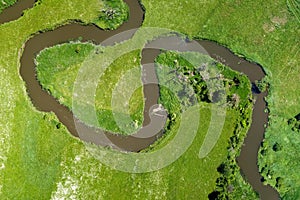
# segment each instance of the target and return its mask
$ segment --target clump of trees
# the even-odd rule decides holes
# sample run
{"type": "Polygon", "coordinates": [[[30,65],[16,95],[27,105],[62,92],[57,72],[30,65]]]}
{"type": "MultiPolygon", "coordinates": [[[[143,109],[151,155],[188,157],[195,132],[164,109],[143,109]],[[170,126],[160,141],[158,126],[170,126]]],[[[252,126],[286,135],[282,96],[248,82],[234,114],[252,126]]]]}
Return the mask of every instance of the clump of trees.
{"type": "MultiPolygon", "coordinates": [[[[227,150],[228,151],[227,158],[217,169],[221,176],[216,181],[216,187],[214,191],[208,195],[208,199],[230,199],[231,196],[242,191],[244,186],[239,186],[236,189],[237,181],[237,177],[240,177],[240,170],[236,162],[236,158],[239,154],[241,145],[250,125],[252,109],[252,99],[249,80],[244,76],[232,71],[219,63],[209,59],[203,58],[203,64],[198,66],[194,66],[186,60],[181,55],[176,52],[168,52],[161,53],[155,62],[173,68],[168,74],[173,74],[178,78],[168,80],[168,84],[173,84],[173,82],[179,81],[182,85],[186,84],[192,86],[193,89],[198,101],[209,103],[214,103],[218,96],[222,95],[221,92],[224,92],[225,97],[225,102],[221,101],[230,109],[235,110],[239,117],[236,119],[234,131],[230,138],[229,138],[227,150]],[[223,70],[209,71],[214,68],[216,69],[220,68],[223,70]]],[[[182,98],[185,102],[179,102],[182,104],[192,103],[190,95],[184,87],[179,91],[177,95],[186,98],[182,98]]],[[[167,123],[167,129],[171,129],[174,119],[170,114],[167,123]]],[[[167,102],[171,101],[163,101],[164,108],[168,108],[167,102]]],[[[166,93],[161,88],[160,91],[161,95],[166,93]]],[[[160,80],[160,73],[158,73],[158,77],[160,80]]],[[[157,70],[163,70],[158,67],[157,70]]]]}
{"type": "MultiPolygon", "coordinates": [[[[107,7],[103,9],[102,9],[100,14],[99,16],[99,20],[103,20],[104,21],[110,26],[113,26],[113,22],[119,15],[120,17],[120,13],[119,9],[111,7],[107,7]]],[[[112,28],[114,27],[110,27],[112,28]]]]}
{"type": "Polygon", "coordinates": [[[300,134],[300,114],[298,114],[298,115],[288,120],[288,123],[292,130],[296,132],[299,132],[300,134]]]}
{"type": "Polygon", "coordinates": [[[105,27],[102,28],[112,29],[115,29],[125,21],[128,19],[129,14],[128,10],[129,12],[128,6],[121,0],[113,0],[107,1],[109,0],[105,1],[104,2],[105,6],[104,8],[100,10],[99,16],[95,23],[99,22],[103,25],[104,23],[105,27]]]}
{"type": "Polygon", "coordinates": [[[255,81],[255,85],[259,91],[260,92],[265,92],[269,87],[269,83],[266,78],[264,78],[261,80],[255,81]]]}
{"type": "Polygon", "coordinates": [[[228,153],[227,158],[223,163],[221,163],[217,170],[220,174],[220,176],[216,181],[216,187],[214,191],[207,196],[211,200],[219,200],[230,199],[230,195],[237,189],[233,186],[236,185],[236,177],[240,174],[240,170],[236,162],[236,158],[239,154],[239,149],[243,142],[243,139],[246,133],[246,127],[243,127],[242,123],[237,123],[234,130],[234,134],[230,137],[229,142],[229,144],[227,148],[228,153]]]}

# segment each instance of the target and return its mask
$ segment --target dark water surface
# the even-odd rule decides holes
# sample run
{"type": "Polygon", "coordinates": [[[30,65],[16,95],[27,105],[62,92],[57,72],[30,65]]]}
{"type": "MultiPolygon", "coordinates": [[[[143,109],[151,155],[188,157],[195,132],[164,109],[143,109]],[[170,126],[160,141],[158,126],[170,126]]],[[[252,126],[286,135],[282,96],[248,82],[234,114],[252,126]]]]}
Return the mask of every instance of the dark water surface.
{"type": "Polygon", "coordinates": [[[23,11],[26,9],[33,7],[36,0],[18,0],[15,4],[3,10],[1,14],[0,15],[0,24],[14,20],[15,20],[22,16],[23,15],[23,11]]]}
{"type": "MultiPolygon", "coordinates": [[[[53,31],[37,34],[26,42],[21,59],[21,64],[20,73],[26,84],[28,93],[35,107],[42,111],[48,112],[51,111],[55,113],[59,119],[68,129],[74,136],[79,137],[76,130],[72,113],[64,106],[59,104],[53,97],[43,90],[36,79],[36,74],[34,60],[36,55],[44,48],[69,41],[71,39],[82,37],[84,42],[91,40],[95,43],[99,44],[106,39],[118,33],[135,28],[139,28],[143,23],[144,13],[138,1],[128,0],[124,0],[130,6],[130,19],[119,28],[113,31],[104,31],[92,25],[85,26],[74,23],[57,28],[53,31]]],[[[258,170],[257,161],[258,150],[263,139],[265,130],[263,125],[267,123],[268,116],[264,111],[266,105],[264,98],[268,93],[254,94],[256,101],[254,107],[252,124],[244,143],[241,154],[237,159],[242,172],[247,180],[258,193],[262,199],[278,199],[279,197],[277,192],[269,186],[264,186],[261,181],[261,177],[258,170]]],[[[208,41],[197,41],[203,46],[210,56],[229,66],[236,71],[242,72],[248,76],[251,82],[264,78],[265,74],[260,66],[249,62],[235,55],[227,49],[214,42],[208,41]]],[[[138,151],[147,147],[154,142],[163,134],[160,132],[149,138],[140,138],[129,136],[128,137],[106,133],[106,136],[117,146],[124,150],[131,151],[138,151]]],[[[33,6],[35,0],[22,0],[15,5],[5,10],[0,16],[0,23],[16,19],[22,15],[22,10],[33,6]]],[[[156,104],[159,96],[159,89],[157,84],[152,84],[144,87],[144,94],[146,98],[145,104],[144,117],[145,120],[143,126],[151,124],[148,111],[151,106],[156,104]]],[[[159,51],[143,50],[142,59],[143,69],[147,71],[147,76],[152,76],[155,78],[153,67],[144,67],[145,63],[153,62],[154,58],[158,55],[159,51]]],[[[96,131],[82,124],[78,129],[87,133],[87,137],[81,139],[101,145],[106,145],[105,141],[101,141],[96,131]]]]}
{"type": "MultiPolygon", "coordinates": [[[[125,2],[130,6],[130,16],[129,21],[125,23],[119,28],[113,31],[105,31],[100,29],[93,25],[85,26],[78,24],[71,24],[63,26],[51,31],[39,34],[35,36],[26,42],[22,57],[21,58],[21,64],[20,73],[23,79],[26,83],[28,93],[35,107],[42,111],[50,112],[51,111],[55,113],[59,119],[68,129],[72,135],[78,137],[78,133],[76,129],[72,113],[70,112],[68,108],[58,103],[56,99],[43,90],[36,78],[36,73],[34,61],[35,57],[40,51],[46,47],[53,46],[57,44],[64,43],[71,39],[82,37],[82,41],[92,41],[95,43],[99,44],[106,39],[114,35],[130,29],[139,28],[143,21],[144,12],[137,1],[126,0],[125,2]]],[[[119,135],[113,134],[107,132],[106,135],[115,145],[112,147],[118,147],[118,149],[129,151],[138,151],[147,147],[155,142],[160,134],[147,138],[141,138],[129,136],[127,137],[119,135]]],[[[144,88],[144,94],[147,99],[145,103],[145,113],[148,113],[149,108],[153,105],[157,104],[157,100],[159,95],[159,86],[149,85],[144,88]]],[[[86,141],[105,146],[108,145],[104,138],[100,138],[95,129],[85,126],[81,122],[80,132],[85,132],[85,138],[80,138],[86,141]]],[[[146,114],[144,125],[149,124],[150,118],[146,114]]],[[[143,56],[142,63],[143,64],[147,57],[143,56]]],[[[152,59],[147,58],[147,62],[152,59]]]]}
{"type": "MultiPolygon", "coordinates": [[[[264,98],[267,96],[267,92],[258,94],[253,92],[255,101],[254,108],[252,116],[252,123],[250,128],[244,141],[240,156],[237,159],[238,163],[245,178],[251,185],[259,194],[261,199],[268,200],[272,200],[279,199],[279,195],[277,191],[269,185],[265,185],[261,182],[262,176],[260,175],[257,163],[257,158],[259,149],[264,137],[265,125],[268,121],[268,114],[263,111],[267,108],[264,98]]],[[[253,84],[256,80],[260,80],[266,75],[262,68],[257,64],[246,61],[246,60],[235,55],[226,48],[210,41],[199,41],[200,44],[206,49],[210,56],[226,65],[231,67],[231,69],[241,72],[247,75],[253,84]]]]}

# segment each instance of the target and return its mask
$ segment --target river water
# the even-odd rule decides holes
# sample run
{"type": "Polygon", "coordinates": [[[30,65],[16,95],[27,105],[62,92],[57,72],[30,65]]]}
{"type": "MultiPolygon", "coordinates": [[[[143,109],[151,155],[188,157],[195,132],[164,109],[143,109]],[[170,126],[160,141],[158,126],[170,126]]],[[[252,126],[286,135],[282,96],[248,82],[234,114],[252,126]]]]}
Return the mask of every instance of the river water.
{"type": "MultiPolygon", "coordinates": [[[[82,37],[82,41],[92,41],[97,44],[99,44],[106,39],[118,33],[135,28],[139,28],[142,24],[144,17],[144,13],[138,1],[125,0],[130,9],[130,16],[129,21],[124,23],[121,27],[113,31],[105,31],[101,30],[94,25],[84,26],[77,23],[72,23],[58,28],[52,31],[37,34],[26,42],[23,53],[21,57],[21,63],[20,74],[26,84],[27,90],[32,102],[37,109],[47,112],[53,111],[59,119],[75,137],[79,137],[75,127],[73,115],[65,106],[61,105],[50,95],[42,89],[39,83],[36,79],[36,74],[34,60],[36,56],[43,48],[67,42],[71,39],[82,37]]],[[[265,130],[264,126],[267,122],[269,116],[264,111],[266,107],[264,98],[268,93],[254,94],[256,100],[252,117],[252,123],[244,142],[240,156],[237,159],[238,163],[245,178],[259,194],[261,199],[279,199],[278,192],[271,187],[262,184],[257,164],[257,159],[258,151],[264,135],[265,130]]],[[[265,74],[261,67],[235,55],[226,48],[211,41],[198,41],[205,49],[211,57],[225,64],[235,70],[243,73],[247,75],[252,83],[263,78],[265,74]]],[[[115,145],[124,150],[131,151],[138,151],[147,147],[156,141],[163,133],[159,133],[149,138],[140,138],[129,136],[128,137],[106,133],[106,135],[115,145]]],[[[0,14],[0,23],[11,21],[16,19],[22,15],[22,10],[29,8],[33,6],[34,0],[22,0],[17,3],[0,14]]],[[[143,126],[151,124],[148,111],[151,106],[157,103],[159,95],[159,87],[155,84],[143,87],[144,94],[147,99],[145,103],[144,118],[144,122],[143,126]]],[[[87,133],[87,137],[82,139],[86,141],[101,145],[107,145],[100,140],[95,130],[82,124],[79,128],[87,133]]],[[[142,62],[143,66],[147,63],[153,62],[154,58],[158,55],[159,51],[151,50],[143,50],[142,57],[142,62]]],[[[153,71],[154,67],[144,68],[149,76],[154,76],[153,71]]]]}
{"type": "Polygon", "coordinates": [[[18,0],[18,2],[11,6],[3,10],[1,14],[0,15],[0,24],[14,20],[15,20],[22,16],[25,9],[28,9],[34,6],[35,0],[18,0]]]}

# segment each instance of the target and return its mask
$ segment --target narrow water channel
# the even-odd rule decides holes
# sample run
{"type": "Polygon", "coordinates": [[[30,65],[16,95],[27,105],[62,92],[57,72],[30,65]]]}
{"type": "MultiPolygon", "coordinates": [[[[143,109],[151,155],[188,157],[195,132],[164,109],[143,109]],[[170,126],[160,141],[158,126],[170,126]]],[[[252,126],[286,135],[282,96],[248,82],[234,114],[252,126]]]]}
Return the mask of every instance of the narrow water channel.
{"type": "Polygon", "coordinates": [[[15,4],[3,10],[1,14],[0,12],[0,24],[15,20],[22,16],[24,11],[25,10],[30,8],[33,7],[36,0],[18,0],[15,4]]]}
{"type": "MultiPolygon", "coordinates": [[[[245,139],[242,147],[240,156],[237,158],[238,164],[244,177],[259,194],[261,199],[266,200],[272,200],[279,199],[279,194],[275,189],[268,185],[264,185],[261,181],[262,178],[259,172],[257,162],[258,152],[262,141],[263,141],[265,130],[265,125],[268,121],[268,114],[263,111],[267,108],[264,98],[267,96],[267,92],[262,93],[258,94],[254,92],[254,99],[256,99],[252,116],[252,123],[250,128],[245,139]]],[[[228,66],[232,69],[243,73],[247,75],[253,84],[256,80],[261,80],[265,76],[265,72],[263,71],[262,67],[257,64],[249,62],[244,59],[234,55],[231,51],[224,47],[210,41],[198,41],[207,51],[211,57],[219,61],[228,66]]]]}
{"type": "MultiPolygon", "coordinates": [[[[142,24],[144,16],[144,12],[138,2],[139,1],[125,0],[130,9],[130,19],[119,28],[113,31],[104,31],[92,25],[85,26],[74,23],[60,27],[54,30],[36,35],[27,41],[21,58],[21,64],[20,73],[26,84],[28,93],[35,107],[40,110],[46,112],[53,111],[59,119],[68,129],[74,136],[78,136],[75,126],[72,113],[64,106],[59,104],[53,97],[43,90],[36,79],[34,59],[38,52],[47,47],[66,42],[72,39],[82,37],[84,42],[91,40],[97,44],[99,44],[106,39],[118,33],[135,28],[139,28],[142,24]]],[[[257,100],[254,107],[253,118],[252,124],[244,143],[241,154],[238,159],[238,163],[246,179],[259,194],[262,199],[278,199],[278,194],[274,189],[269,186],[264,186],[261,182],[261,177],[258,171],[257,160],[258,150],[263,139],[264,131],[264,124],[267,123],[268,116],[264,111],[266,105],[263,99],[267,94],[255,94],[257,100]]],[[[235,55],[227,49],[214,42],[208,41],[198,41],[212,57],[229,66],[236,71],[242,72],[248,76],[251,82],[261,79],[265,74],[260,66],[242,59],[235,55]]],[[[161,132],[154,136],[149,138],[138,138],[129,136],[127,137],[106,133],[106,136],[117,146],[128,151],[138,151],[147,147],[160,137],[161,132]]],[[[149,96],[149,102],[145,102],[146,108],[144,114],[146,119],[144,125],[148,124],[149,120],[147,112],[149,107],[157,102],[158,93],[158,86],[154,84],[143,88],[145,96],[149,96]],[[157,95],[150,97],[152,93],[157,95]]],[[[106,145],[104,141],[98,139],[94,129],[82,125],[82,129],[89,135],[84,140],[101,145],[106,145]]],[[[142,65],[154,60],[157,54],[157,51],[145,50],[142,55],[142,65]]],[[[0,15],[0,24],[1,22],[1,17],[6,16],[9,22],[10,12],[21,13],[17,11],[20,3],[18,3],[0,15]]],[[[32,0],[23,0],[21,5],[26,4],[25,9],[33,5],[32,0]]]]}

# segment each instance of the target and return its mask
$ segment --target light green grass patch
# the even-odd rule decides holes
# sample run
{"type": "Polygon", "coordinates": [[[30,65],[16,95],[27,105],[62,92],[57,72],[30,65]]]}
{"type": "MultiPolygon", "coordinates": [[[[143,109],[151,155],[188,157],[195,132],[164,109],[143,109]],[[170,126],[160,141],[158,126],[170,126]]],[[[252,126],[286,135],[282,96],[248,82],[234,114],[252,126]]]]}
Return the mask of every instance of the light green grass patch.
{"type": "Polygon", "coordinates": [[[128,20],[129,14],[129,9],[126,3],[125,4],[123,0],[103,0],[104,4],[103,9],[99,10],[99,14],[98,16],[93,22],[100,27],[104,29],[108,29],[110,30],[115,29],[120,26],[123,22],[128,20]]]}
{"type": "MultiPolygon", "coordinates": [[[[42,86],[62,104],[66,105],[71,111],[72,109],[73,86],[76,80],[79,71],[85,59],[91,54],[95,53],[98,47],[90,43],[68,43],[66,44],[60,45],[43,50],[36,58],[37,70],[37,76],[42,86]]],[[[99,126],[104,129],[116,133],[122,132],[117,125],[114,118],[112,110],[112,95],[115,88],[122,76],[129,70],[136,67],[140,68],[140,51],[136,51],[126,54],[116,60],[106,69],[101,77],[99,77],[99,82],[96,90],[95,107],[98,118],[99,126]]],[[[133,121],[136,121],[136,128],[141,126],[143,119],[143,92],[141,87],[132,94],[129,103],[129,113],[133,121]]],[[[123,113],[116,113],[121,115],[123,113]]]]}

